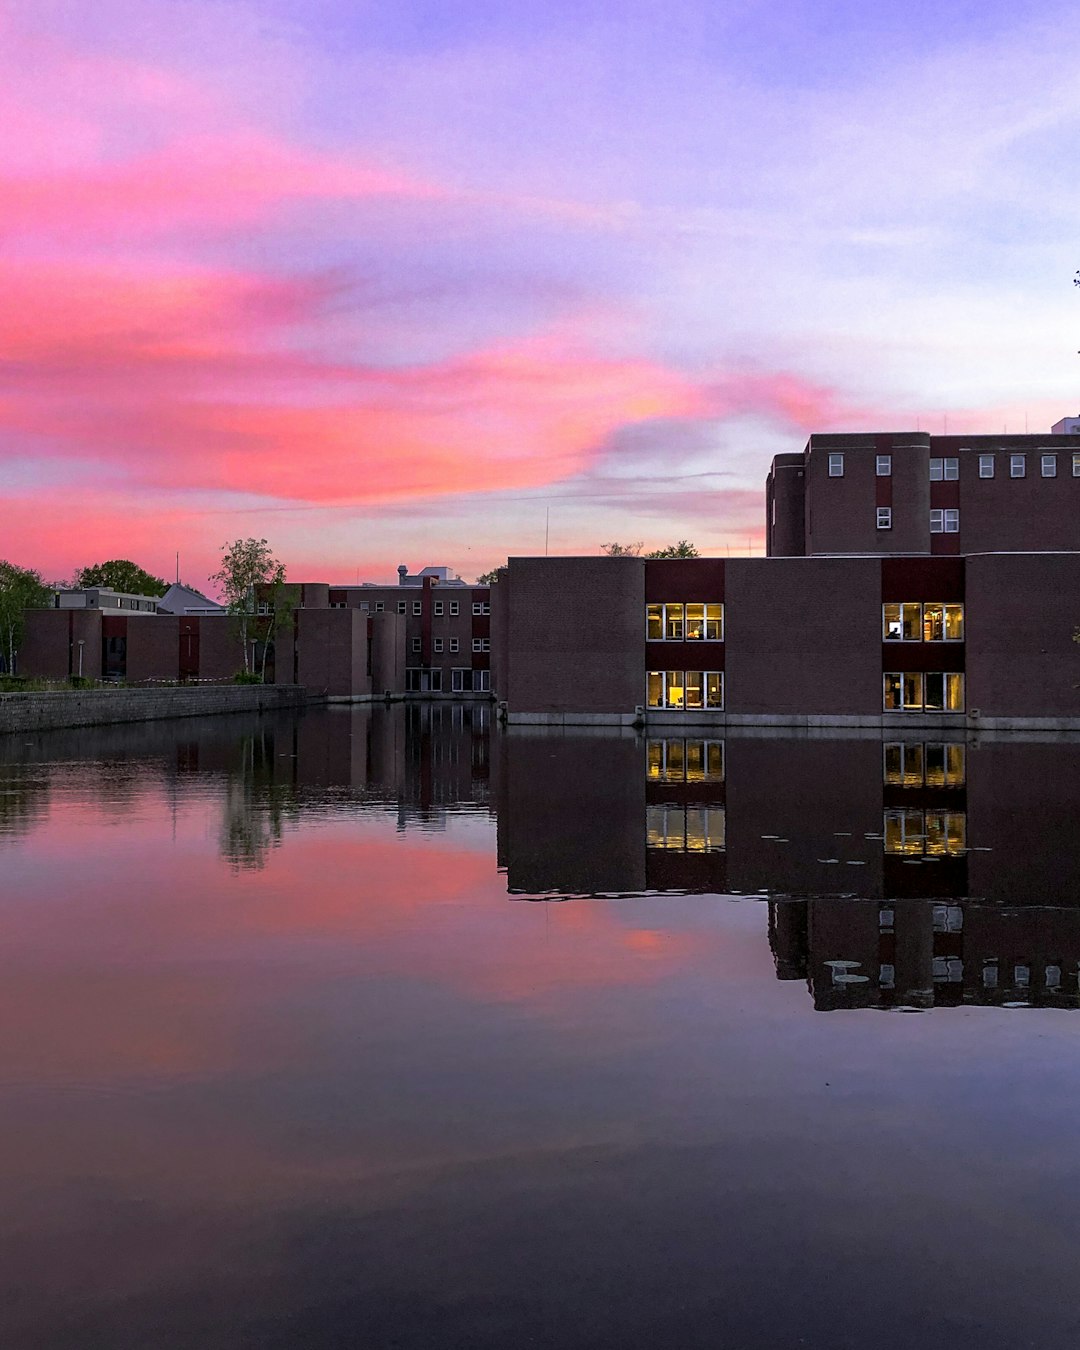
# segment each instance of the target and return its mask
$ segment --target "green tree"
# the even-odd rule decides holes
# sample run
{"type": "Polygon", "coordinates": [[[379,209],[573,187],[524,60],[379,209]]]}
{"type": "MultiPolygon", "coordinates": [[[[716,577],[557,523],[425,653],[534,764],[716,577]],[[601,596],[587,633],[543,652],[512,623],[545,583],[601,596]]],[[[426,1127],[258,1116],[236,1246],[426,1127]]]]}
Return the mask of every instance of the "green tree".
{"type": "Polygon", "coordinates": [[[684,539],[666,547],[648,552],[644,556],[649,559],[670,559],[693,558],[700,556],[694,544],[684,539]]]}
{"type": "MultiPolygon", "coordinates": [[[[299,607],[300,586],[287,584],[285,566],[278,562],[270,579],[259,591],[261,612],[265,602],[269,607],[269,613],[258,615],[258,628],[262,647],[260,671],[262,682],[266,683],[266,666],[269,652],[275,649],[276,638],[279,631],[292,630],[295,610],[299,607]]],[[[275,651],[275,680],[278,675],[275,651]]]]}
{"type": "Polygon", "coordinates": [[[74,585],[79,588],[104,587],[124,593],[160,597],[168,590],[168,583],[163,579],[147,572],[132,561],[125,559],[115,559],[81,568],[75,572],[74,585]]]}
{"type": "Polygon", "coordinates": [[[640,541],[631,543],[625,544],[616,542],[602,543],[600,547],[602,553],[614,557],[639,556],[644,544],[640,541]]]}
{"type": "Polygon", "coordinates": [[[44,583],[40,574],[34,570],[21,568],[9,562],[0,560],[0,648],[4,653],[8,674],[15,674],[17,654],[25,632],[24,611],[28,608],[47,608],[51,602],[51,593],[44,583]]]}
{"type": "Polygon", "coordinates": [[[476,579],[476,585],[491,585],[496,583],[498,579],[498,567],[487,572],[480,574],[476,579]]]}
{"type": "Polygon", "coordinates": [[[237,539],[222,546],[221,568],[208,579],[220,586],[228,612],[233,616],[243,650],[244,674],[252,674],[253,660],[249,636],[257,629],[257,594],[261,589],[284,583],[285,568],[274,556],[266,539],[237,539]]]}

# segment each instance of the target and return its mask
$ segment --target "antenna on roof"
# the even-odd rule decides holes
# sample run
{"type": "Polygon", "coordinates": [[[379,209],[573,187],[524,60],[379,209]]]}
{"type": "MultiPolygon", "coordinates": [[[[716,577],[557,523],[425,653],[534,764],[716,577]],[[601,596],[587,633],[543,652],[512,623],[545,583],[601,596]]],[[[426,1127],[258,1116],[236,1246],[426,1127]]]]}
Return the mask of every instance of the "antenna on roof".
{"type": "Polygon", "coordinates": [[[176,556],[176,583],[179,584],[179,552],[177,549],[176,556]]]}

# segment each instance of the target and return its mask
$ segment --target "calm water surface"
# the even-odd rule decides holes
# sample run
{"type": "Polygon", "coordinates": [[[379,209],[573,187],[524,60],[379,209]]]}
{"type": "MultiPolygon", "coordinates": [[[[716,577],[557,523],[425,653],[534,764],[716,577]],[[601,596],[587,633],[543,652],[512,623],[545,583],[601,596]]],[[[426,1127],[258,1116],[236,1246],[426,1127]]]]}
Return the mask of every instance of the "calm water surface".
{"type": "Polygon", "coordinates": [[[0,739],[0,1343],[4,1348],[451,1347],[981,1348],[1066,1347],[1080,1331],[1080,996],[1080,746],[1076,742],[931,744],[732,737],[723,742],[489,733],[486,708],[397,709],[240,718],[0,739]]]}

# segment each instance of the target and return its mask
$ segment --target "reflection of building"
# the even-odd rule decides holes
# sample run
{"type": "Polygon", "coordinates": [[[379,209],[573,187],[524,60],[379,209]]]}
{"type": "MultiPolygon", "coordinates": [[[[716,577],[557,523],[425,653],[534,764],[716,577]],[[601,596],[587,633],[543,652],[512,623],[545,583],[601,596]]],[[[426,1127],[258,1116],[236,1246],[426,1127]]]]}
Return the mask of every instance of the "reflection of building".
{"type": "Polygon", "coordinates": [[[770,901],[770,940],[779,979],[806,979],[817,1010],[938,1006],[1025,1004],[1080,1008],[1080,906],[1068,908],[995,906],[965,899],[931,901],[910,899],[878,903],[858,899],[822,899],[770,901]]]}

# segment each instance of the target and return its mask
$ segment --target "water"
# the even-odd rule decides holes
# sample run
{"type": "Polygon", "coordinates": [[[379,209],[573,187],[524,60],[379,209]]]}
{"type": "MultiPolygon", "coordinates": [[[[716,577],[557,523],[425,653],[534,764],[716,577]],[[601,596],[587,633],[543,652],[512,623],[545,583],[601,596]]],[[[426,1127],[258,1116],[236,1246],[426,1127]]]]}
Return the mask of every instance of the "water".
{"type": "Polygon", "coordinates": [[[491,733],[485,708],[396,708],[256,720],[238,718],[8,738],[0,752],[0,1346],[57,1348],[494,1347],[998,1348],[1069,1345],[1077,1334],[1080,883],[1080,744],[983,740],[950,755],[912,738],[900,756],[877,741],[730,736],[723,742],[491,733]]]}

